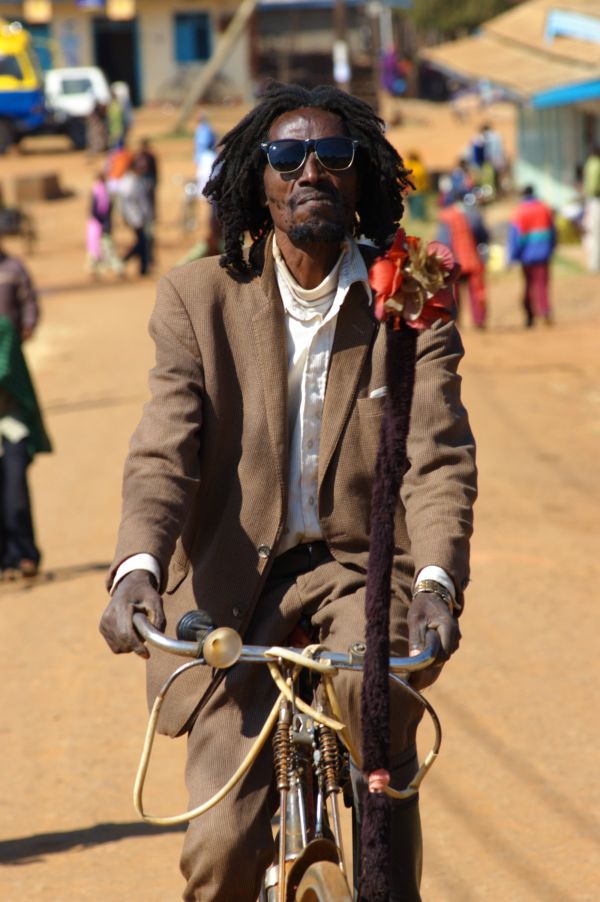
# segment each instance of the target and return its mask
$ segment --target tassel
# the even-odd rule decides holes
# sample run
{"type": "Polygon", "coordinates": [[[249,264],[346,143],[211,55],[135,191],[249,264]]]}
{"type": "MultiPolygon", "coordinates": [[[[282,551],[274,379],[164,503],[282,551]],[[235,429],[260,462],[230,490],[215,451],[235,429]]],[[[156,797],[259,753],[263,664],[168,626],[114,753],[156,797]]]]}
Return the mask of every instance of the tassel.
{"type": "MultiPolygon", "coordinates": [[[[399,330],[389,320],[386,324],[386,372],[388,391],[386,399],[372,495],[370,546],[367,574],[365,611],[366,621],[366,655],[361,697],[363,771],[368,775],[380,769],[389,770],[390,719],[388,666],[390,649],[389,632],[390,622],[391,578],[394,549],[394,521],[401,481],[406,468],[406,449],[413,389],[416,354],[416,331],[404,325],[399,330]]],[[[389,842],[389,803],[385,794],[366,791],[362,800],[363,808],[361,816],[361,864],[360,899],[364,902],[388,902],[389,842]]]]}
{"type": "Polygon", "coordinates": [[[359,889],[359,902],[388,902],[389,897],[388,876],[390,865],[389,831],[390,827],[390,807],[389,800],[385,794],[370,793],[365,785],[361,794],[362,819],[361,826],[361,857],[362,871],[359,889]]]}

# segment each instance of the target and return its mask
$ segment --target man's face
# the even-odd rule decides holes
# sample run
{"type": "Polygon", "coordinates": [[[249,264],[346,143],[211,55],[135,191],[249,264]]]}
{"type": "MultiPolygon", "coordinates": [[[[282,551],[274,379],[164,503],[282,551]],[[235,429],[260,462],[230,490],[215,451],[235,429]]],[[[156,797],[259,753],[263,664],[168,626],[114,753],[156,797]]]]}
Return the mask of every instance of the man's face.
{"type": "MultiPolygon", "coordinates": [[[[274,171],[268,163],[265,167],[263,181],[265,202],[269,209],[277,233],[284,233],[293,243],[339,242],[352,231],[358,192],[358,180],[355,161],[349,169],[338,171],[329,171],[318,162],[315,152],[310,152],[302,168],[292,173],[284,174],[274,171]]],[[[347,136],[345,125],[337,115],[317,108],[303,108],[280,115],[271,125],[268,140],[300,139],[347,136]]]]}

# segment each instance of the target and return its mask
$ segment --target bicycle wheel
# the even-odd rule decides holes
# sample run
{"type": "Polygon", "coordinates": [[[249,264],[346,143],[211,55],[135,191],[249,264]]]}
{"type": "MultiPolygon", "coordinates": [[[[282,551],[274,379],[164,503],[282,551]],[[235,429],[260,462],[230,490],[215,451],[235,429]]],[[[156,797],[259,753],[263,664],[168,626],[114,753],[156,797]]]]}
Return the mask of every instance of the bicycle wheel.
{"type": "Polygon", "coordinates": [[[317,861],[308,868],[299,885],[295,897],[295,902],[352,902],[352,897],[345,878],[338,865],[328,861],[317,861]]]}

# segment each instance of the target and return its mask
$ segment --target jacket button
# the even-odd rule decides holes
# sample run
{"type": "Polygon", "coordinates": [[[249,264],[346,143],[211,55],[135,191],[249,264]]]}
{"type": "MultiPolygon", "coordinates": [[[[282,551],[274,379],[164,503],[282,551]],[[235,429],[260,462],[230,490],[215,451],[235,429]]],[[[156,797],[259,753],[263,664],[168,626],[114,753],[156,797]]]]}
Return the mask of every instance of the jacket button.
{"type": "Polygon", "coordinates": [[[258,556],[263,559],[267,559],[270,555],[272,549],[267,545],[261,545],[258,549],[258,556]]]}
{"type": "Polygon", "coordinates": [[[232,608],[232,613],[235,618],[239,618],[241,616],[242,612],[240,608],[241,607],[236,606],[232,608]]]}

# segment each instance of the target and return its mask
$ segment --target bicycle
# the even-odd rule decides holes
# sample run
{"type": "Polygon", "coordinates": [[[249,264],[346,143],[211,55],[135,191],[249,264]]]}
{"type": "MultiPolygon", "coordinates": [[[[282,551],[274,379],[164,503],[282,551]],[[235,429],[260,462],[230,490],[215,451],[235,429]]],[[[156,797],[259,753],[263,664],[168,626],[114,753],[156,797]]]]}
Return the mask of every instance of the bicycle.
{"type": "Polygon", "coordinates": [[[181,176],[174,176],[173,181],[181,190],[181,200],[176,223],[182,233],[186,234],[195,232],[199,225],[198,208],[198,203],[201,196],[196,179],[192,179],[181,176]]]}
{"type": "MultiPolygon", "coordinates": [[[[346,654],[335,653],[314,645],[305,648],[246,646],[237,632],[229,628],[214,628],[200,610],[183,615],[177,627],[177,639],[169,638],[155,629],[141,612],[133,615],[134,626],[144,642],[176,655],[195,659],[176,668],[158,693],[151,712],[134,787],[134,806],[143,820],[160,825],[177,825],[197,817],[218,803],[250,767],[266,741],[273,733],[274,773],[280,799],[276,859],[266,873],[258,902],[353,902],[343,845],[339,807],[344,766],[339,745],[359,768],[361,759],[341,719],[332,677],[340,670],[363,671],[365,643],[355,643],[346,654]],[[196,666],[208,666],[221,671],[240,663],[266,663],[280,693],[255,743],[236,772],[216,794],[204,804],[183,814],[161,817],[145,814],[143,802],[143,790],[160,710],[168,692],[181,674],[196,666]],[[322,682],[330,713],[320,705],[313,707],[296,688],[302,671],[314,674],[322,682]]],[[[431,704],[407,680],[408,675],[433,665],[440,651],[438,633],[428,632],[426,650],[413,657],[390,657],[390,678],[419,700],[432,718],[435,734],[432,748],[408,786],[404,790],[385,789],[392,798],[407,799],[415,795],[438,754],[441,743],[441,724],[431,704]]]]}

